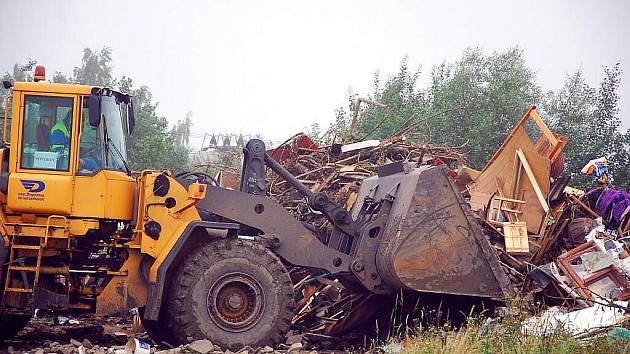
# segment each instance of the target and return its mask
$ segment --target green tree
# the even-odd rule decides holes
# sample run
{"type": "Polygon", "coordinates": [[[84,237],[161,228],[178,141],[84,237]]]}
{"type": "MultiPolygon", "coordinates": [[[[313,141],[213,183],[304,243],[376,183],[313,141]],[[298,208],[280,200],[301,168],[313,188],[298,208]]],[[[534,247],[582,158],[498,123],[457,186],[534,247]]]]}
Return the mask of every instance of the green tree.
{"type": "MultiPolygon", "coordinates": [[[[421,71],[421,67],[411,71],[408,66],[408,59],[406,56],[401,62],[398,73],[388,78],[381,87],[381,74],[377,71],[374,75],[373,83],[374,89],[369,98],[389,106],[385,109],[364,104],[360,110],[360,120],[352,137],[359,139],[374,137],[383,138],[397,131],[409,118],[421,115],[427,111],[427,105],[425,93],[417,88],[417,82],[421,71]]],[[[351,113],[355,108],[356,100],[351,95],[349,107],[351,113]]]]}
{"type": "Polygon", "coordinates": [[[630,173],[627,167],[630,163],[630,131],[624,133],[620,130],[621,126],[618,104],[619,99],[618,92],[622,72],[618,63],[612,67],[604,67],[603,78],[598,88],[591,87],[586,81],[580,69],[566,78],[564,86],[557,92],[549,92],[546,96],[544,106],[544,115],[549,119],[552,129],[561,134],[568,136],[571,140],[565,150],[566,171],[573,176],[572,184],[584,188],[590,187],[591,177],[580,175],[579,171],[589,160],[603,156],[608,158],[611,171],[619,187],[630,188],[630,173]]]}
{"type": "Polygon", "coordinates": [[[419,126],[433,143],[455,145],[467,144],[469,151],[469,163],[476,168],[482,168],[503,141],[518,119],[529,106],[538,102],[541,96],[540,89],[536,83],[534,72],[525,65],[524,54],[520,48],[513,48],[503,52],[496,52],[487,56],[479,49],[467,49],[460,60],[452,64],[445,63],[433,69],[431,76],[431,85],[427,94],[431,115],[445,110],[446,113],[435,117],[424,126],[419,126]]]}
{"type": "MultiPolygon", "coordinates": [[[[32,71],[37,62],[30,58],[28,58],[26,64],[14,64],[11,72],[5,72],[0,81],[8,80],[19,81],[32,81],[33,79],[32,71]]],[[[3,85],[0,85],[0,119],[0,132],[4,131],[4,125],[5,121],[4,117],[5,111],[5,102],[4,98],[9,92],[9,90],[5,89],[3,85]]],[[[7,120],[8,141],[10,138],[10,134],[11,120],[7,120]]],[[[1,133],[0,133],[0,140],[5,140],[1,133]]],[[[11,108],[11,103],[9,100],[9,111],[11,108]]]]}
{"type": "Polygon", "coordinates": [[[53,75],[52,82],[57,83],[63,84],[67,84],[71,83],[71,79],[70,79],[63,73],[58,71],[53,75]]]}
{"type": "MultiPolygon", "coordinates": [[[[504,139],[525,110],[532,104],[538,104],[543,117],[554,131],[569,137],[571,141],[565,150],[566,172],[574,176],[573,185],[584,188],[590,187],[590,178],[579,174],[581,167],[591,159],[603,156],[608,158],[617,186],[630,188],[630,130],[622,133],[618,104],[619,98],[618,91],[622,73],[619,64],[604,68],[602,82],[595,88],[587,84],[580,70],[566,78],[564,86],[559,91],[542,94],[534,73],[525,63],[523,51],[517,47],[488,55],[478,48],[466,49],[460,59],[451,63],[445,62],[432,69],[427,87],[418,89],[417,80],[421,69],[409,70],[406,57],[402,60],[399,72],[382,83],[378,71],[374,77],[374,91],[370,97],[391,107],[385,110],[371,106],[362,107],[360,123],[353,135],[355,139],[370,138],[383,138],[400,132],[402,127],[413,127],[403,131],[411,139],[453,146],[467,144],[469,164],[476,168],[482,168],[504,139]]],[[[349,93],[349,110],[339,109],[331,129],[341,136],[351,120],[348,113],[353,111],[356,94],[349,93]]]]}
{"type": "MultiPolygon", "coordinates": [[[[363,107],[360,121],[353,138],[383,138],[399,132],[404,129],[412,139],[438,144],[453,145],[467,144],[469,151],[469,162],[473,167],[481,168],[507,135],[516,121],[529,106],[539,101],[541,94],[533,71],[525,65],[524,52],[517,47],[487,55],[480,49],[476,48],[464,51],[462,58],[452,63],[445,62],[432,69],[429,86],[423,89],[418,88],[419,69],[409,70],[407,57],[403,59],[398,74],[388,78],[382,86],[379,73],[374,76],[374,91],[370,98],[387,105],[387,109],[370,106],[363,107]],[[428,116],[432,119],[422,120],[428,116]]],[[[343,117],[346,122],[349,116],[343,111],[343,117]]],[[[350,112],[354,108],[351,99],[350,112]]]]}
{"type": "Polygon", "coordinates": [[[83,55],[80,67],[75,67],[73,71],[73,77],[72,82],[80,84],[89,85],[106,86],[110,87],[115,85],[112,72],[112,63],[111,48],[106,47],[97,52],[93,51],[89,48],[85,48],[83,51],[83,55]]]}
{"type": "MultiPolygon", "coordinates": [[[[2,76],[1,81],[7,80],[20,81],[32,81],[33,79],[32,71],[37,62],[38,61],[28,58],[26,64],[22,64],[16,63],[13,67],[11,72],[6,71],[2,76]]],[[[0,84],[0,95],[5,95],[9,92],[0,84]]]]}
{"type": "Polygon", "coordinates": [[[172,135],[168,133],[168,123],[167,119],[158,115],[156,111],[157,105],[153,101],[151,92],[145,85],[136,90],[133,90],[136,125],[134,132],[128,141],[129,159],[133,170],[152,169],[170,169],[176,171],[180,171],[184,169],[186,165],[188,156],[188,151],[185,147],[176,145],[172,135]]]}

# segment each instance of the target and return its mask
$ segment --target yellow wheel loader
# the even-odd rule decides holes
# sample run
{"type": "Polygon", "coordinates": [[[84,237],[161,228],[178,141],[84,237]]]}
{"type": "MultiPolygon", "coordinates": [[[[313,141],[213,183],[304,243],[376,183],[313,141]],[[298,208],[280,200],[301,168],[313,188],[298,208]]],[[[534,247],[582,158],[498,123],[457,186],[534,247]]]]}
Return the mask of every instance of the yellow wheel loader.
{"type": "Polygon", "coordinates": [[[511,291],[509,280],[501,271],[497,258],[443,166],[414,168],[402,163],[389,166],[362,184],[357,203],[351,212],[330,200],[324,193],[313,193],[267,154],[263,142],[255,139],[246,143],[240,191],[219,188],[211,176],[196,171],[173,175],[169,172],[145,171],[132,175],[127,163],[126,140],[135,125],[132,96],[108,88],[43,82],[2,82],[10,93],[5,99],[4,137],[0,152],[0,340],[11,337],[25,325],[36,309],[77,313],[109,314],[139,308],[146,331],[155,339],[178,343],[206,337],[224,347],[272,345],[282,341],[294,314],[294,289],[286,267],[299,266],[316,274],[327,274],[352,289],[380,294],[408,291],[458,294],[499,299],[511,291]],[[266,197],[265,171],[269,167],[303,195],[312,210],[324,215],[333,226],[332,234],[321,237],[312,226],[300,222],[276,202],[266,197]]]}

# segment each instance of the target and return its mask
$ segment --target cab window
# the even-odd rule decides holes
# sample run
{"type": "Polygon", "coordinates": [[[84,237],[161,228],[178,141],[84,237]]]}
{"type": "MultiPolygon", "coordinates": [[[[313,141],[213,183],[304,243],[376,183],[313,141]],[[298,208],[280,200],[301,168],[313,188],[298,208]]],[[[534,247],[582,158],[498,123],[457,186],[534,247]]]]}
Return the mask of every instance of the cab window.
{"type": "Polygon", "coordinates": [[[42,170],[49,170],[68,171],[71,145],[73,110],[73,99],[63,97],[33,96],[27,95],[25,98],[21,156],[20,160],[22,168],[42,170]]]}
{"type": "Polygon", "coordinates": [[[84,97],[82,111],[82,126],[79,153],[79,169],[78,174],[83,175],[90,175],[95,173],[102,169],[102,161],[104,160],[103,149],[102,126],[94,127],[89,123],[89,109],[87,97],[84,97]]]}
{"type": "Polygon", "coordinates": [[[122,171],[127,172],[128,168],[126,161],[126,152],[125,139],[122,114],[120,106],[121,102],[118,98],[111,96],[100,96],[100,105],[101,119],[98,127],[94,127],[89,124],[89,101],[85,96],[82,111],[83,120],[79,156],[79,174],[92,174],[102,169],[122,171]]]}

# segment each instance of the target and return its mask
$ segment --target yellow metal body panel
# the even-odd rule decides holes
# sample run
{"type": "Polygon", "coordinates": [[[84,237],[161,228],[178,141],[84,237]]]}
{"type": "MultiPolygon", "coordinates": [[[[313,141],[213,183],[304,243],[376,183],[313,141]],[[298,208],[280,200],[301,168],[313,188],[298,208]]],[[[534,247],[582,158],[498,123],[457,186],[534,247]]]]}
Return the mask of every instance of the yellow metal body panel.
{"type": "MultiPolygon", "coordinates": [[[[35,220],[31,222],[24,219],[27,214],[16,214],[12,215],[8,215],[4,224],[7,229],[9,234],[19,236],[23,235],[28,236],[33,236],[46,237],[46,225],[49,222],[50,226],[48,233],[48,238],[67,238],[63,229],[65,222],[59,218],[52,218],[48,221],[48,217],[41,216],[37,216],[35,220]]],[[[71,236],[83,236],[91,229],[98,229],[99,223],[97,219],[67,219],[68,229],[71,236]]]]}
{"type": "MultiPolygon", "coordinates": [[[[72,207],[73,172],[76,168],[79,129],[77,115],[79,111],[79,96],[64,94],[36,91],[18,91],[15,87],[13,97],[13,121],[11,127],[11,136],[18,139],[11,144],[9,164],[9,184],[7,200],[7,212],[18,212],[48,214],[69,215],[72,207]],[[22,169],[20,158],[22,146],[21,141],[23,137],[24,101],[26,95],[64,97],[73,99],[73,119],[70,154],[68,171],[22,169]]],[[[27,83],[15,86],[22,86],[29,87],[34,85],[27,83]]]]}
{"type": "Polygon", "coordinates": [[[73,85],[53,83],[43,82],[15,82],[13,89],[15,91],[45,92],[59,94],[72,94],[89,95],[94,86],[80,85],[73,85]]]}
{"type": "MultiPolygon", "coordinates": [[[[137,218],[138,222],[135,228],[132,240],[123,243],[112,238],[106,247],[125,249],[129,255],[120,269],[110,269],[111,280],[103,287],[98,289],[95,311],[100,314],[110,313],[145,305],[149,282],[156,282],[157,271],[191,222],[201,219],[194,205],[205,196],[205,185],[193,184],[187,189],[167,173],[145,170],[137,180],[119,171],[103,170],[91,176],[77,175],[82,124],[82,97],[91,93],[93,86],[68,85],[44,83],[17,83],[13,87],[11,134],[12,139],[9,150],[0,149],[0,162],[3,154],[9,153],[9,182],[7,195],[0,193],[0,201],[4,205],[0,210],[0,232],[13,238],[28,237],[41,237],[50,249],[48,255],[59,254],[65,247],[72,248],[71,239],[85,235],[91,230],[98,229],[103,219],[127,221],[137,218]],[[67,97],[73,99],[73,118],[71,132],[68,171],[50,170],[37,170],[21,166],[25,95],[67,97]],[[156,177],[162,174],[168,178],[170,187],[165,197],[154,196],[153,187],[156,177]],[[151,221],[158,222],[162,228],[158,238],[152,238],[144,232],[144,225],[151,221]],[[165,205],[166,198],[172,198],[176,201],[175,206],[169,209],[165,205]],[[141,266],[143,258],[154,261],[141,266]],[[137,202],[137,210],[134,216],[134,206],[137,202]]],[[[77,302],[76,306],[86,305],[77,302]]],[[[25,253],[34,251],[24,249],[25,253]]]]}
{"type": "Polygon", "coordinates": [[[34,173],[11,173],[9,176],[9,189],[7,205],[10,210],[16,212],[39,213],[65,215],[69,215],[71,210],[72,202],[72,198],[73,180],[72,176],[34,173]],[[32,185],[33,181],[37,181],[32,188],[26,188],[32,185]]]}
{"type": "Polygon", "coordinates": [[[144,306],[146,302],[148,285],[146,281],[142,279],[140,263],[143,256],[137,249],[129,251],[129,257],[123,265],[120,271],[128,273],[125,275],[115,275],[98,295],[96,305],[96,314],[101,315],[116,313],[132,308],[140,307],[144,306]]]}
{"type": "Polygon", "coordinates": [[[120,172],[103,170],[93,176],[76,176],[73,192],[74,194],[74,201],[72,207],[72,215],[78,217],[87,217],[103,219],[128,220],[132,219],[134,204],[134,197],[136,185],[135,179],[120,172]]]}
{"type": "MultiPolygon", "coordinates": [[[[176,180],[169,176],[170,187],[168,193],[163,197],[159,197],[153,194],[153,187],[155,179],[160,173],[154,172],[143,172],[140,184],[142,207],[138,209],[138,220],[142,221],[138,226],[137,235],[140,235],[140,244],[142,253],[148,254],[156,259],[150,268],[149,277],[150,282],[155,282],[157,278],[157,271],[166,257],[170,252],[177,241],[190,222],[200,220],[201,219],[192,201],[196,202],[194,193],[189,194],[189,191],[180,184],[176,180]],[[150,221],[158,222],[161,226],[160,236],[157,240],[152,238],[144,232],[144,224],[150,221]],[[190,206],[174,213],[164,206],[164,203],[167,198],[171,198],[175,199],[176,205],[188,205],[190,206]]],[[[196,191],[196,187],[192,186],[190,191],[196,191]]]]}
{"type": "Polygon", "coordinates": [[[7,213],[25,213],[52,214],[76,217],[122,220],[132,220],[136,180],[122,172],[103,170],[93,176],[77,176],[78,164],[79,138],[82,128],[80,112],[81,112],[81,96],[90,94],[93,86],[16,82],[14,87],[13,102],[13,121],[11,127],[11,136],[15,138],[11,145],[9,164],[9,192],[7,198],[7,213]],[[69,166],[68,171],[46,170],[37,170],[21,167],[22,146],[25,97],[29,95],[73,98],[73,121],[71,131],[69,166]],[[43,188],[32,188],[33,183],[43,188]]]}

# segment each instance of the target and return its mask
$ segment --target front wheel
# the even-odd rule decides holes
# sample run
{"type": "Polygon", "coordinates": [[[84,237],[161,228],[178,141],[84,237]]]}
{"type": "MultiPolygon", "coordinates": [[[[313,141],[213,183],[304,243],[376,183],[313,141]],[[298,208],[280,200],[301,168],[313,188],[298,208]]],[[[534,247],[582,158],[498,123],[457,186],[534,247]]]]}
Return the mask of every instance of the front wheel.
{"type": "Polygon", "coordinates": [[[281,342],[289,328],[294,308],[293,288],[288,272],[277,256],[256,242],[232,239],[216,241],[203,247],[183,261],[175,274],[168,292],[168,314],[175,336],[179,342],[184,343],[194,339],[207,338],[225,348],[238,349],[243,346],[260,347],[281,342]]]}

